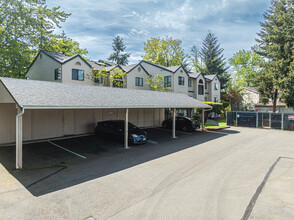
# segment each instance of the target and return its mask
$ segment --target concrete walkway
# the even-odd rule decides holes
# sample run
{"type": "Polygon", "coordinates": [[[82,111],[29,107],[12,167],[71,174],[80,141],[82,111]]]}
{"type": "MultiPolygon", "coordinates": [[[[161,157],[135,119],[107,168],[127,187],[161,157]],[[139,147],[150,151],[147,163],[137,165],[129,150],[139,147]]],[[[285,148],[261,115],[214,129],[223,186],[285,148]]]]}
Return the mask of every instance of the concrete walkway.
{"type": "Polygon", "coordinates": [[[1,219],[86,219],[90,217],[97,219],[240,219],[294,219],[294,132],[243,128],[231,128],[216,132],[198,133],[181,137],[175,140],[171,140],[158,144],[149,144],[126,151],[104,155],[92,156],[89,160],[66,162],[65,168],[55,167],[41,169],[19,171],[9,170],[7,165],[3,166],[0,158],[0,213],[1,219]]]}

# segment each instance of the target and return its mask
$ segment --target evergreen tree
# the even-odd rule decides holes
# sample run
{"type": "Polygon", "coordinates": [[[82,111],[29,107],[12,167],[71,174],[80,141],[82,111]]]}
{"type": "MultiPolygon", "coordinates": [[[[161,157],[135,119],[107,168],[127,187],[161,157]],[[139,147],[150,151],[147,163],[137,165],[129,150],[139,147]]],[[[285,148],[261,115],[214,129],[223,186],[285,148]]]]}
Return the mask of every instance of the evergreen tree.
{"type": "Polygon", "coordinates": [[[128,59],[130,56],[130,54],[125,52],[126,47],[123,42],[123,38],[120,38],[120,36],[118,36],[113,39],[112,48],[113,46],[113,52],[108,59],[109,60],[113,61],[117,64],[122,65],[127,65],[128,63],[128,59]]]}
{"type": "Polygon", "coordinates": [[[200,52],[200,56],[205,66],[202,73],[206,75],[215,74],[218,76],[221,82],[222,89],[226,88],[226,85],[229,79],[229,75],[226,72],[228,68],[226,65],[225,59],[223,55],[223,48],[221,48],[217,38],[213,33],[209,32],[208,33],[205,39],[204,39],[202,47],[200,52]]]}
{"type": "Polygon", "coordinates": [[[294,54],[294,30],[293,26],[294,22],[294,0],[272,0],[270,8],[265,12],[264,17],[265,21],[261,23],[261,30],[258,34],[259,38],[255,40],[258,42],[258,46],[255,50],[256,53],[265,58],[265,60],[262,64],[264,71],[259,76],[260,83],[262,92],[269,98],[273,98],[273,111],[276,112],[276,104],[279,91],[282,99],[286,103],[288,107],[294,107],[294,60],[293,62],[294,54]]]}

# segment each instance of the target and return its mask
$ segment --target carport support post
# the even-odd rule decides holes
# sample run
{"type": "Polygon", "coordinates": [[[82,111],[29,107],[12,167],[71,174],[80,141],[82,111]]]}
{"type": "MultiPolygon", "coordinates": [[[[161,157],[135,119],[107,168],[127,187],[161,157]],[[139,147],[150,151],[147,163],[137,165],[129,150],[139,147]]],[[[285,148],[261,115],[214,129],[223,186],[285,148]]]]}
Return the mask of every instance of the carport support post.
{"type": "Polygon", "coordinates": [[[204,131],[205,127],[205,112],[203,108],[202,110],[202,131],[204,131]]]}
{"type": "Polygon", "coordinates": [[[124,148],[126,149],[130,148],[128,146],[128,114],[129,110],[127,107],[126,111],[125,122],[125,128],[124,143],[124,148]]]}
{"type": "Polygon", "coordinates": [[[16,122],[16,169],[22,169],[22,162],[23,144],[23,139],[22,141],[23,131],[22,116],[24,113],[24,109],[20,110],[21,109],[17,109],[16,122]]]}
{"type": "Polygon", "coordinates": [[[176,138],[176,131],[175,133],[176,129],[176,110],[174,107],[173,111],[173,115],[172,126],[172,138],[176,138]]]}

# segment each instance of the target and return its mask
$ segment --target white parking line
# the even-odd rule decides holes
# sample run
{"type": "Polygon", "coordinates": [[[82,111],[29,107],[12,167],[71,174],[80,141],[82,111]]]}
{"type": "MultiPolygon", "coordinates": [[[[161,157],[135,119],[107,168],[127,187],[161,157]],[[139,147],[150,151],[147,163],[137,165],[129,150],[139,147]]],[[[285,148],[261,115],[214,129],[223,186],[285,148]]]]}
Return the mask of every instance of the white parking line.
{"type": "Polygon", "coordinates": [[[71,153],[84,159],[88,159],[86,157],[74,152],[67,149],[63,147],[61,147],[61,146],[54,143],[50,141],[47,142],[49,143],[66,151],[71,153]]]}

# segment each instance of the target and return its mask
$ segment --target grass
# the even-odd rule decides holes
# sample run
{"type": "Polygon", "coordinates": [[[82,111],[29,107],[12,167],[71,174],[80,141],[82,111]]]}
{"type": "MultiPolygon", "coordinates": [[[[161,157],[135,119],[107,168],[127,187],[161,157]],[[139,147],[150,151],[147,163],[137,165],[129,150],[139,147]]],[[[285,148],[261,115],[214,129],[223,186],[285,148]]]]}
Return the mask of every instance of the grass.
{"type": "Polygon", "coordinates": [[[218,121],[218,124],[221,126],[226,126],[226,119],[225,119],[218,121]]]}
{"type": "Polygon", "coordinates": [[[219,126],[211,124],[205,124],[205,127],[218,128],[223,128],[227,127],[226,124],[219,124],[219,126]]]}

